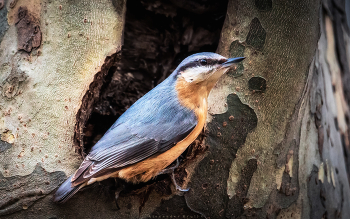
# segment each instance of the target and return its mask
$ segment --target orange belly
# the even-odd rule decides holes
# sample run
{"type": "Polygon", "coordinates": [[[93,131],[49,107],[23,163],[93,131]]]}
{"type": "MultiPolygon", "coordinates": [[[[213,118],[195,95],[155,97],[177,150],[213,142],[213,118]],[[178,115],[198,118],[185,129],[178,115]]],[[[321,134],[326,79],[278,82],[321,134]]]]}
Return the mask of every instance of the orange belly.
{"type": "Polygon", "coordinates": [[[167,151],[161,154],[153,156],[142,161],[117,171],[109,174],[104,175],[100,177],[90,179],[87,184],[91,184],[97,181],[101,181],[108,178],[112,177],[116,177],[121,178],[129,182],[135,183],[144,182],[148,181],[159,174],[159,172],[163,170],[178,158],[187,148],[198,136],[201,132],[205,124],[207,113],[207,101],[205,97],[203,100],[203,104],[200,105],[200,107],[194,110],[196,115],[198,119],[198,122],[196,126],[188,136],[167,151]]]}

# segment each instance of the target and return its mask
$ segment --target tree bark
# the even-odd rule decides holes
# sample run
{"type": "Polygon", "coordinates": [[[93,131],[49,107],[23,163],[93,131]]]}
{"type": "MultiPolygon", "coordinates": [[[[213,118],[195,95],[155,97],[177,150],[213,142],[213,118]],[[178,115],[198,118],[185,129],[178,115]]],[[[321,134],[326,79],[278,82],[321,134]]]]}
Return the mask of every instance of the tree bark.
{"type": "MultiPolygon", "coordinates": [[[[126,5],[125,1],[67,1],[33,0],[29,1],[14,0],[0,5],[0,107],[2,114],[0,121],[0,215],[9,218],[195,218],[350,218],[350,193],[349,180],[350,156],[349,131],[350,75],[348,59],[350,52],[350,41],[344,1],[329,0],[289,1],[281,0],[229,1],[217,52],[227,57],[246,56],[246,60],[220,79],[210,95],[208,120],[204,132],[190,147],[176,172],[176,180],[183,187],[190,187],[189,192],[183,193],[176,192],[169,177],[160,177],[148,183],[132,186],[128,191],[122,192],[118,200],[119,210],[113,198],[114,184],[96,185],[76,194],[73,198],[63,205],[57,205],[52,202],[53,191],[79,166],[86,149],[83,139],[87,124],[96,104],[111,86],[108,78],[116,77],[123,67],[121,51],[126,5]]],[[[156,7],[150,9],[170,16],[174,13],[167,4],[154,0],[156,7]]],[[[200,14],[205,4],[197,3],[198,10],[190,9],[181,1],[171,1],[176,7],[200,14]]]]}
{"type": "Polygon", "coordinates": [[[78,153],[74,153],[73,139],[77,113],[81,105],[82,99],[98,72],[104,71],[121,47],[125,8],[125,2],[97,1],[46,1],[34,0],[28,1],[2,1],[0,32],[0,86],[1,90],[0,107],[1,111],[0,126],[1,139],[0,144],[1,195],[0,208],[0,214],[8,214],[19,210],[26,209],[37,200],[45,197],[64,181],[66,174],[71,174],[79,165],[81,158],[78,153]]]}

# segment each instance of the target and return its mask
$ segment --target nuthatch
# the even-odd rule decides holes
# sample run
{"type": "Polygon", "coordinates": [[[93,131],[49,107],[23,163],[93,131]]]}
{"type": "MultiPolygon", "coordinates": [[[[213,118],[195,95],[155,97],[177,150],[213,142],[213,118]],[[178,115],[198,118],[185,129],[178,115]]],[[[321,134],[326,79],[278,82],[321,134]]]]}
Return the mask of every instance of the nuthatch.
{"type": "MultiPolygon", "coordinates": [[[[245,57],[231,58],[226,58],[218,54],[205,52],[192,55],[183,60],[170,76],[157,86],[137,101],[122,115],[118,119],[99,141],[95,144],[80,166],[78,170],[61,185],[55,194],[54,201],[61,203],[65,202],[70,198],[80,189],[97,181],[101,181],[111,177],[123,179],[128,182],[137,183],[148,181],[158,175],[166,172],[166,168],[173,163],[200,134],[205,124],[207,113],[207,99],[211,90],[221,76],[235,63],[242,61],[245,57]]],[[[174,181],[177,189],[181,189],[174,181]]]]}

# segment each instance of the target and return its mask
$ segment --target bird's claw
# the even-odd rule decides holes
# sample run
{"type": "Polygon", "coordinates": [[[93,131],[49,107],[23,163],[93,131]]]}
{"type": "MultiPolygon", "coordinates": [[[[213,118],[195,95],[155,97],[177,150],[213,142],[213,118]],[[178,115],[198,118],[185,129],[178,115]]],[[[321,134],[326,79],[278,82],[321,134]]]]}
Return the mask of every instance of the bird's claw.
{"type": "Polygon", "coordinates": [[[176,191],[177,190],[181,192],[187,192],[191,189],[190,188],[182,189],[181,187],[177,185],[176,187],[176,191]]]}
{"type": "Polygon", "coordinates": [[[177,191],[183,192],[187,192],[191,189],[190,188],[182,189],[176,182],[175,176],[173,171],[172,173],[172,177],[171,177],[177,191]]]}
{"type": "Polygon", "coordinates": [[[161,171],[158,175],[165,174],[171,174],[171,178],[175,187],[177,191],[184,192],[188,192],[190,188],[184,189],[183,189],[177,184],[175,178],[174,171],[178,166],[179,168],[179,159],[177,159],[176,162],[175,166],[171,167],[168,168],[161,171]]]}
{"type": "Polygon", "coordinates": [[[167,174],[174,172],[175,169],[179,167],[179,159],[177,158],[175,166],[167,168],[161,171],[160,171],[158,175],[167,174]]]}

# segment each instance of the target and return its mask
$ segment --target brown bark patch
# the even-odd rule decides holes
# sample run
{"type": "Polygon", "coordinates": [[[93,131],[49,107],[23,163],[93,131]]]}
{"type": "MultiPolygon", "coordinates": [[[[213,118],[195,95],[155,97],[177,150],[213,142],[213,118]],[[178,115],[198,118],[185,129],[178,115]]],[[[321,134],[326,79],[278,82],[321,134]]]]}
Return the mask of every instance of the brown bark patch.
{"type": "Polygon", "coordinates": [[[31,52],[33,48],[36,48],[40,46],[41,42],[42,34],[40,28],[40,20],[31,13],[28,11],[27,7],[23,6],[22,6],[18,8],[16,24],[17,30],[18,50],[23,50],[27,52],[31,52]]]}

